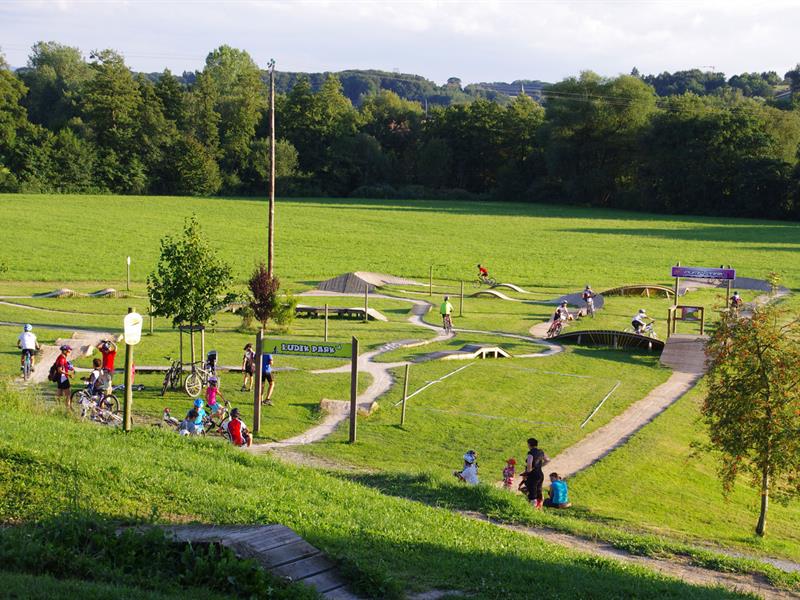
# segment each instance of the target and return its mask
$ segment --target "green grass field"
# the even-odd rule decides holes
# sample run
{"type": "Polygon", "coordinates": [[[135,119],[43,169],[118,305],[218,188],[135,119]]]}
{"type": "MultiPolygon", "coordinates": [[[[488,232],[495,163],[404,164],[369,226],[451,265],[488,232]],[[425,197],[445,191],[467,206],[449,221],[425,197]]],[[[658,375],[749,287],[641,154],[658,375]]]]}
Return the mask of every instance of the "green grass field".
{"type": "MultiPolygon", "coordinates": [[[[600,582],[594,590],[589,559],[422,506],[429,505],[484,512],[502,520],[547,526],[605,540],[634,552],[678,554],[719,569],[751,569],[685,545],[800,560],[800,542],[792,525],[799,515],[797,501],[784,508],[773,504],[771,532],[764,542],[752,536],[758,495],[742,485],[726,503],[709,459],[687,461],[690,442],[703,435],[695,413],[700,391],[674,406],[624,447],[570,481],[575,509],[565,513],[535,513],[520,497],[493,487],[506,457],[523,458],[525,439],[534,434],[552,456],[608,421],[668,377],[655,356],[573,347],[553,357],[477,362],[410,398],[404,428],[399,426],[403,368],[393,370],[395,384],[372,415],[359,418],[359,444],[347,445],[344,427],[322,442],[298,449],[314,464],[341,466],[328,475],[241,455],[218,440],[180,440],[155,426],[165,405],[180,417],[192,402],[182,391],[160,396],[160,374],[137,374],[146,389],[134,397],[136,433],[129,437],[64,418],[59,411],[28,418],[4,402],[5,424],[30,434],[0,436],[0,470],[8,475],[0,519],[18,521],[53,514],[76,492],[88,509],[111,519],[141,518],[156,505],[164,520],[191,518],[209,522],[284,522],[356,569],[355,580],[368,589],[423,589],[440,586],[476,593],[478,597],[506,597],[521,593],[531,581],[513,572],[547,569],[553,572],[536,585],[541,592],[569,580],[566,596],[721,597],[599,561],[600,582]],[[458,485],[451,474],[468,447],[479,451],[483,486],[471,489],[458,485]],[[483,584],[467,585],[458,577],[465,554],[476,553],[483,584]],[[580,424],[617,381],[621,384],[583,429],[580,424]],[[104,448],[113,453],[108,465],[84,460],[104,448]],[[112,481],[110,495],[101,502],[100,479],[112,481]],[[129,478],[125,456],[140,461],[129,478]],[[237,489],[235,500],[224,495],[231,484],[237,489]],[[21,464],[32,465],[30,472],[17,473],[21,464]]],[[[627,283],[670,283],[670,264],[735,265],[740,276],[762,278],[770,271],[782,273],[784,286],[800,290],[800,223],[658,216],[555,206],[494,203],[309,199],[278,201],[277,270],[284,288],[300,292],[329,277],[361,269],[426,280],[433,265],[434,295],[423,288],[387,288],[397,299],[370,298],[370,306],[387,315],[388,323],[330,319],[330,340],[344,342],[357,335],[364,352],[397,340],[430,340],[436,332],[409,324],[410,299],[439,303],[447,293],[455,306],[454,327],[464,330],[448,341],[389,351],[377,361],[416,361],[426,354],[474,343],[499,345],[515,356],[543,350],[543,345],[491,332],[524,335],[551,315],[555,306],[542,302],[591,284],[596,291],[627,283]],[[487,264],[497,280],[517,283],[532,293],[502,292],[518,301],[471,297],[476,262],[487,264]],[[466,281],[462,316],[459,295],[461,278],[466,281]]],[[[0,244],[0,261],[9,267],[0,280],[0,324],[0,379],[18,374],[19,355],[15,347],[20,323],[31,322],[43,344],[70,335],[73,327],[117,333],[129,305],[147,313],[146,275],[156,264],[161,236],[178,232],[185,216],[198,215],[212,244],[233,265],[238,292],[265,248],[265,202],[250,199],[0,195],[5,231],[14,232],[13,243],[0,244]],[[125,290],[125,256],[133,257],[132,290],[121,298],[30,298],[63,286],[86,294],[107,287],[125,290]],[[100,214],[109,231],[104,243],[96,234],[81,236],[88,215],[100,214]],[[57,212],[63,237],[59,237],[47,216],[57,212]]],[[[279,440],[299,433],[320,422],[319,400],[348,398],[349,374],[315,374],[310,371],[340,366],[343,360],[276,357],[276,366],[291,368],[276,375],[275,406],[263,410],[261,441],[279,440]]],[[[624,329],[640,307],[657,319],[658,337],[665,338],[667,299],[610,296],[596,318],[570,323],[570,329],[624,329]]],[[[239,365],[243,345],[255,338],[236,315],[221,312],[206,332],[206,349],[217,349],[221,365],[239,365]]],[[[165,319],[156,319],[153,335],[145,335],[135,354],[136,365],[166,365],[165,355],[178,356],[178,334],[165,319]]],[[[468,364],[460,360],[413,363],[410,393],[468,364]]],[[[322,339],[322,319],[296,319],[287,333],[268,327],[267,336],[306,340],[322,339]]],[[[222,392],[252,422],[252,394],[239,391],[241,375],[223,373],[222,392]]],[[[705,305],[708,328],[713,328],[723,301],[719,290],[701,290],[682,298],[682,303],[705,305]]],[[[303,304],[362,307],[363,297],[302,299],[303,304]]],[[[83,584],[42,581],[55,597],[83,584]]],[[[800,294],[779,301],[788,311],[800,312],[800,294]]],[[[4,574],[10,587],[25,585],[22,576],[4,574]]],[[[679,323],[679,332],[698,332],[697,323],[679,323]]],[[[44,403],[53,411],[50,385],[43,387],[44,403]]],[[[358,383],[362,392],[372,381],[363,373],[358,383]]],[[[436,309],[424,320],[439,325],[436,309]]],[[[92,360],[82,357],[75,365],[88,368],[92,360]]]]}

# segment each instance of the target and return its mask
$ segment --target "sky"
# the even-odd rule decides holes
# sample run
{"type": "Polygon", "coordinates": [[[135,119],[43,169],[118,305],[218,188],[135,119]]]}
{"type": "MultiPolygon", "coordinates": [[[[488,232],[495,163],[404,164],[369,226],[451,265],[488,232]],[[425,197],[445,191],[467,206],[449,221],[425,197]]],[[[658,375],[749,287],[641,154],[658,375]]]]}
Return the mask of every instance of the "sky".
{"type": "Polygon", "coordinates": [[[454,0],[341,0],[0,0],[0,48],[10,66],[25,66],[31,45],[42,39],[78,47],[87,54],[93,49],[114,48],[122,53],[133,70],[150,72],[170,68],[175,74],[202,68],[207,53],[224,43],[247,51],[262,68],[274,57],[278,70],[315,72],[371,68],[423,75],[441,84],[449,77],[459,77],[464,83],[524,79],[556,81],[588,69],[607,76],[629,73],[635,65],[642,74],[698,68],[733,73],[774,70],[782,75],[800,61],[800,0],[693,0],[652,1],[454,0]]]}

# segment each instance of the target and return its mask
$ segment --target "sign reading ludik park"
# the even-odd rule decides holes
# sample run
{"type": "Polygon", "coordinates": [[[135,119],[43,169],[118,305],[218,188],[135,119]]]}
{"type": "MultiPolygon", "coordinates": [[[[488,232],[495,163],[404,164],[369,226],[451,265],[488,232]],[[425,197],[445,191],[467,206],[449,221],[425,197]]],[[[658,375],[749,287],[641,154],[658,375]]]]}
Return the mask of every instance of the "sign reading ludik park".
{"type": "Polygon", "coordinates": [[[681,266],[672,266],[672,277],[689,278],[714,279],[727,280],[735,280],[735,269],[727,268],[682,267],[681,266]]]}
{"type": "Polygon", "coordinates": [[[265,342],[265,349],[272,348],[271,353],[281,355],[305,356],[314,357],[327,357],[352,358],[352,343],[314,342],[300,341],[278,340],[271,339],[265,342]]]}

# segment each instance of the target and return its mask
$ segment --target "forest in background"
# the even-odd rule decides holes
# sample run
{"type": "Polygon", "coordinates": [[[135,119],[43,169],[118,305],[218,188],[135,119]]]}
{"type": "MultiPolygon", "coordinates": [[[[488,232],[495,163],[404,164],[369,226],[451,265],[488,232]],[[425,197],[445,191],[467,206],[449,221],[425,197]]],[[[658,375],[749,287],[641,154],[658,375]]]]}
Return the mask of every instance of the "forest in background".
{"type": "MultiPolygon", "coordinates": [[[[576,204],[660,212],[800,219],[800,65],[782,77],[773,72],[733,75],[694,70],[646,77],[638,73],[607,78],[588,71],[552,84],[531,80],[509,84],[462,84],[456,77],[441,86],[417,76],[363,70],[323,74],[276,73],[277,188],[280,195],[397,198],[469,198],[576,204]],[[512,97],[517,83],[526,90],[512,97]]],[[[0,55],[0,192],[90,192],[198,195],[265,195],[269,168],[268,92],[264,71],[243,51],[224,45],[208,54],[203,70],[183,75],[134,73],[117,51],[93,51],[86,59],[79,49],[52,42],[34,44],[27,67],[12,71],[0,55]]]]}

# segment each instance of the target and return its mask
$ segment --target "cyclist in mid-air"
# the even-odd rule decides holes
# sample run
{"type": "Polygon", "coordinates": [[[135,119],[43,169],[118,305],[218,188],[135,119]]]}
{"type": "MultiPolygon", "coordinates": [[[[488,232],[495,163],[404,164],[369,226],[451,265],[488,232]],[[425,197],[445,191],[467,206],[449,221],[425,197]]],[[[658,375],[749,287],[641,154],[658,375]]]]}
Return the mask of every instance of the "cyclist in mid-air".
{"type": "Polygon", "coordinates": [[[24,369],[24,363],[26,355],[30,357],[31,371],[33,371],[35,364],[35,355],[38,351],[40,347],[36,336],[32,331],[33,328],[31,324],[25,324],[23,328],[23,333],[20,334],[18,338],[17,345],[21,350],[21,359],[20,366],[21,370],[24,369]]]}
{"type": "Polygon", "coordinates": [[[452,319],[451,317],[453,309],[453,306],[450,302],[448,296],[445,296],[443,301],[440,306],[440,313],[442,317],[443,324],[443,328],[447,331],[452,330],[452,319]]]}

